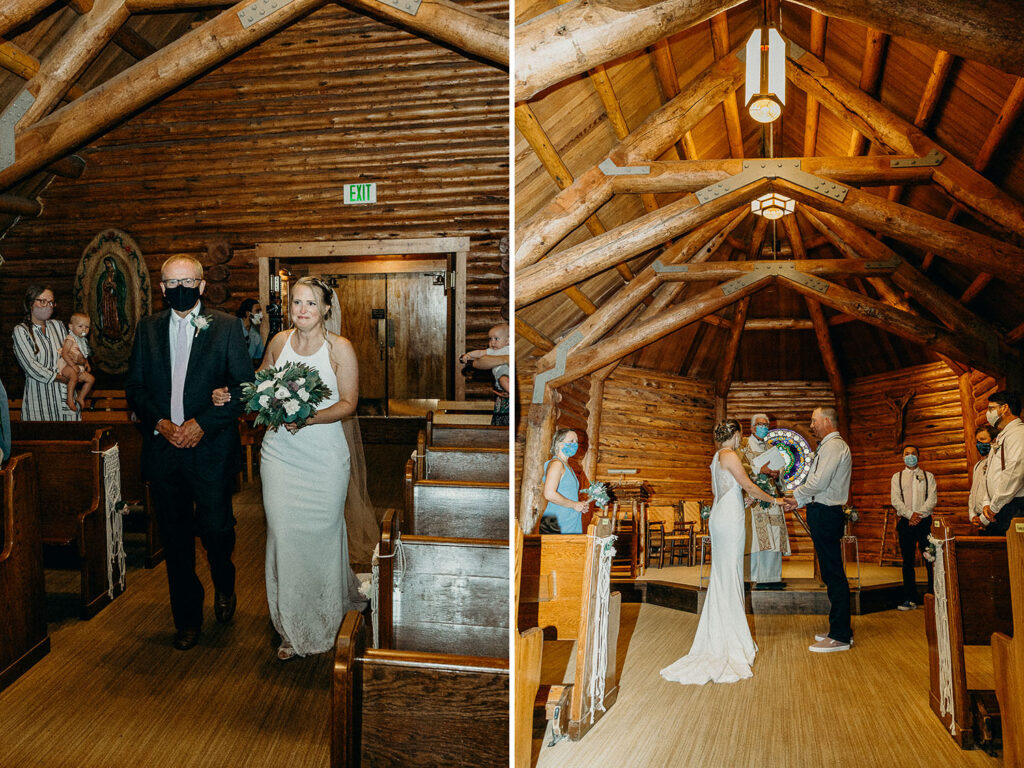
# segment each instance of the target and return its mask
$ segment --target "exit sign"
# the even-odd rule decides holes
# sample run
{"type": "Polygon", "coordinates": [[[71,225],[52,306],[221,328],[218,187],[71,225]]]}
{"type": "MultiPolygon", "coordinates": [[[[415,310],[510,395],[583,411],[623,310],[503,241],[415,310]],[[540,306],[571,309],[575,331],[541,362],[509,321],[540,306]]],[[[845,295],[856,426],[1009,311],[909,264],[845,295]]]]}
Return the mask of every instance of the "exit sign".
{"type": "Polygon", "coordinates": [[[376,197],[376,183],[359,183],[357,184],[344,184],[344,204],[373,204],[377,202],[376,197]]]}

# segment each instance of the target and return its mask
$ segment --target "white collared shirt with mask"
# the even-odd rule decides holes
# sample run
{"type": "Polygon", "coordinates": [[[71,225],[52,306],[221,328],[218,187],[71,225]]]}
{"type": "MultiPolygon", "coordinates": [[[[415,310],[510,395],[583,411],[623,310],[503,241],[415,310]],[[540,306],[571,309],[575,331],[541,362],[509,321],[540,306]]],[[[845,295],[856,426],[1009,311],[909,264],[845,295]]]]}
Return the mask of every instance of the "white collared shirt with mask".
{"type": "Polygon", "coordinates": [[[894,474],[891,481],[891,503],[899,516],[908,519],[915,513],[923,518],[931,515],[937,500],[937,492],[935,479],[933,474],[918,467],[912,468],[906,468],[894,474]]]}
{"type": "Polygon", "coordinates": [[[836,430],[822,438],[811,462],[811,469],[804,483],[794,490],[794,497],[800,507],[804,507],[809,503],[816,503],[828,506],[839,506],[847,504],[852,468],[852,456],[849,447],[836,430]]]}
{"type": "Polygon", "coordinates": [[[989,506],[993,513],[997,513],[1008,503],[1015,498],[1024,496],[1024,422],[1019,418],[1015,418],[1002,428],[992,444],[992,448],[988,457],[988,465],[985,476],[983,506],[989,506]]]}

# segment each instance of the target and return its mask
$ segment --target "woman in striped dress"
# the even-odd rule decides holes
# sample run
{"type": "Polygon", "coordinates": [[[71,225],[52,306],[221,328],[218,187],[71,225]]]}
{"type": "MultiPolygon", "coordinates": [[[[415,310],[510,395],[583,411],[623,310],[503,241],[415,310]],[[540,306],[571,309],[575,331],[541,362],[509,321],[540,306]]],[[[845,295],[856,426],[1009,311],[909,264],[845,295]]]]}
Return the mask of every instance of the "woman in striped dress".
{"type": "Polygon", "coordinates": [[[66,378],[60,375],[60,349],[68,333],[63,323],[51,318],[55,304],[53,291],[47,286],[30,285],[26,292],[24,303],[25,319],[13,330],[14,353],[25,375],[25,383],[21,415],[21,421],[76,421],[80,419],[80,413],[68,408],[66,402],[66,378]]]}

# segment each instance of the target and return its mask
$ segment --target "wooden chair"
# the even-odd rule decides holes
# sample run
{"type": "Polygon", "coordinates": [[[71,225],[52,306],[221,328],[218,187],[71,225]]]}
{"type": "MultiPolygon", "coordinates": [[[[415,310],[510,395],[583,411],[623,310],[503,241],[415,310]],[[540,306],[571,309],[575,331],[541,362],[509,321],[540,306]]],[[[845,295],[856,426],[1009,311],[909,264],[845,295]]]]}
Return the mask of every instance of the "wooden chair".
{"type": "Polygon", "coordinates": [[[666,535],[666,529],[670,532],[674,531],[676,512],[675,506],[650,505],[647,509],[647,532],[646,539],[647,547],[645,555],[645,565],[649,567],[653,559],[657,556],[659,569],[664,566],[665,551],[667,547],[666,535]]]}
{"type": "Polygon", "coordinates": [[[1024,521],[1014,520],[1006,536],[1013,620],[1013,638],[1002,632],[997,632],[992,635],[993,668],[997,698],[1000,710],[1003,742],[1003,765],[1007,768],[1024,768],[1024,521]]]}

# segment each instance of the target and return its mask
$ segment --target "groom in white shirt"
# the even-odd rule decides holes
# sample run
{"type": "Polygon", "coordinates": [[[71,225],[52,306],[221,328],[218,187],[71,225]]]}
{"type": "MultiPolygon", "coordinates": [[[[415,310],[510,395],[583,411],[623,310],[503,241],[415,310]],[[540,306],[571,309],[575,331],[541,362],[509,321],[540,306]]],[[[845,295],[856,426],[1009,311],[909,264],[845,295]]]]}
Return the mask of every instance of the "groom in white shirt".
{"type": "Polygon", "coordinates": [[[830,603],[829,630],[827,634],[815,635],[816,642],[808,648],[811,652],[825,653],[849,650],[852,644],[851,612],[849,587],[842,558],[841,543],[845,525],[845,518],[842,508],[848,499],[852,462],[850,449],[837,430],[838,416],[833,407],[818,407],[812,412],[810,429],[820,442],[813,458],[809,474],[803,484],[794,490],[795,507],[806,507],[807,521],[830,603]]]}
{"type": "MultiPolygon", "coordinates": [[[[919,467],[919,451],[916,446],[906,445],[903,452],[904,469],[894,474],[891,480],[891,503],[899,517],[896,528],[901,553],[904,600],[897,608],[902,611],[916,609],[917,592],[915,566],[915,552],[918,548],[923,554],[927,548],[932,512],[937,502],[937,490],[934,475],[919,467]]],[[[927,592],[932,592],[933,572],[931,563],[925,560],[928,579],[927,592]]]]}

